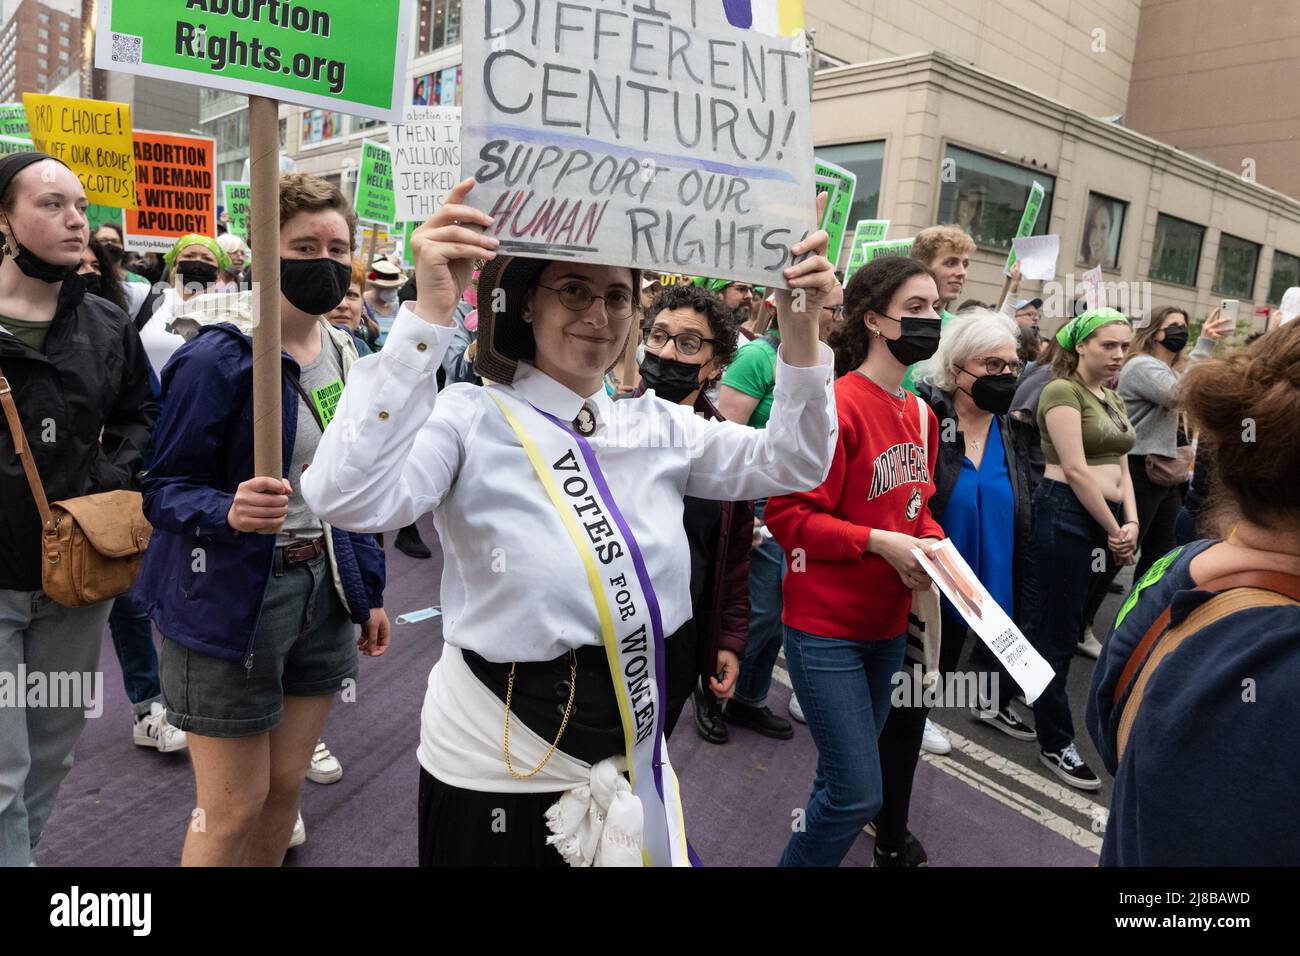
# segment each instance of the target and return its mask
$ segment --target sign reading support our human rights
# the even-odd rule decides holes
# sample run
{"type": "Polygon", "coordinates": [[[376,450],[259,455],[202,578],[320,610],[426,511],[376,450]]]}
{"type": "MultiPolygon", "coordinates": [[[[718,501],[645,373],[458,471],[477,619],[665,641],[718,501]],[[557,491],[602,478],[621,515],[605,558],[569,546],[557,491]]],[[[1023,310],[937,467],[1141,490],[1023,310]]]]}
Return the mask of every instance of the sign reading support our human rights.
{"type": "Polygon", "coordinates": [[[813,154],[809,124],[809,77],[801,0],[640,0],[634,4],[604,0],[583,4],[487,0],[464,6],[465,87],[462,173],[478,180],[468,202],[492,214],[501,252],[635,267],[661,272],[712,275],[784,288],[782,270],[790,264],[789,247],[816,228],[813,154]]]}
{"type": "Polygon", "coordinates": [[[400,122],[413,0],[119,0],[100,0],[95,53],[95,67],[275,99],[387,121],[400,122]]]}

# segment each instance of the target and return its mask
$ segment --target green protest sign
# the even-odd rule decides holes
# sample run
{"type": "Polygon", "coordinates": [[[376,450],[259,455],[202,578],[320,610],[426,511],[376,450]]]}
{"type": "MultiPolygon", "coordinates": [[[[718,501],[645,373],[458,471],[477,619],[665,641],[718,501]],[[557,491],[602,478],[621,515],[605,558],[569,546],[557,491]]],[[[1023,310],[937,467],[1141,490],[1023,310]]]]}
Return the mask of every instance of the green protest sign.
{"type": "Polygon", "coordinates": [[[124,210],[121,208],[97,204],[91,204],[87,206],[86,215],[89,225],[89,231],[93,235],[100,226],[107,224],[114,224],[120,229],[124,229],[124,210]]]}
{"type": "Polygon", "coordinates": [[[190,0],[99,0],[96,36],[95,67],[256,96],[394,122],[400,122],[414,0],[190,0]]]}
{"type": "Polygon", "coordinates": [[[823,185],[834,184],[824,212],[820,227],[829,233],[830,239],[827,256],[833,264],[838,262],[845,236],[849,226],[848,217],[856,189],[856,174],[825,160],[815,159],[814,175],[818,185],[818,193],[824,192],[823,185]]]}
{"type": "MultiPolygon", "coordinates": [[[[1045,188],[1035,180],[1032,184],[1029,196],[1015,238],[1023,238],[1031,235],[1036,225],[1045,195],[1045,188]]],[[[1009,254],[1004,271],[1009,276],[1017,260],[1014,247],[1009,254]]]]}
{"type": "Polygon", "coordinates": [[[4,135],[0,135],[0,155],[6,155],[14,153],[36,151],[32,140],[14,136],[4,135]]]}
{"type": "Polygon", "coordinates": [[[865,243],[862,247],[863,259],[863,265],[869,264],[877,259],[894,256],[905,257],[911,255],[913,239],[904,239],[865,243]]]}
{"type": "Polygon", "coordinates": [[[358,174],[355,204],[357,215],[360,220],[389,225],[396,221],[396,206],[393,187],[392,156],[390,148],[366,139],[362,144],[362,155],[358,174]]]}
{"type": "Polygon", "coordinates": [[[251,184],[244,182],[224,182],[223,187],[224,204],[228,220],[227,228],[230,232],[247,242],[249,237],[249,211],[251,207],[251,184]]]}
{"type": "Polygon", "coordinates": [[[23,103],[7,103],[0,105],[0,136],[26,138],[30,137],[30,128],[23,103]]]}
{"type": "Polygon", "coordinates": [[[403,262],[405,266],[410,267],[414,266],[414,258],[411,246],[411,240],[413,233],[422,223],[415,221],[408,221],[403,226],[403,262]]]}
{"type": "Polygon", "coordinates": [[[846,285],[854,273],[865,264],[865,260],[862,248],[864,244],[884,241],[890,224],[890,220],[861,220],[856,224],[850,247],[850,256],[845,271],[844,281],[846,285]]]}

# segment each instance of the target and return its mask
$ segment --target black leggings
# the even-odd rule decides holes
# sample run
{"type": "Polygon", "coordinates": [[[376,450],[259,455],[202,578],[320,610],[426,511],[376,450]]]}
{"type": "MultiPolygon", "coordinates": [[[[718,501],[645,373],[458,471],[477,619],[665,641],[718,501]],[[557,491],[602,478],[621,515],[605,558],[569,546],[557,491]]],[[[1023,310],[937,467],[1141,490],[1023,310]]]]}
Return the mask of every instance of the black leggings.
{"type": "MultiPolygon", "coordinates": [[[[890,712],[878,742],[882,775],[883,805],[876,818],[876,845],[891,851],[901,850],[905,841],[914,775],[920,756],[920,748],[929,707],[895,707],[890,712]]],[[[945,611],[942,615],[942,637],[939,661],[940,679],[956,670],[967,635],[967,626],[963,620],[951,617],[945,611]]],[[[976,670],[998,672],[998,708],[1005,708],[1019,689],[978,638],[971,654],[971,664],[976,670]]]]}
{"type": "Polygon", "coordinates": [[[1130,455],[1128,461],[1134,491],[1139,523],[1139,555],[1134,571],[1134,583],[1138,582],[1154,562],[1171,550],[1175,545],[1174,529],[1182,502],[1181,486],[1164,486],[1153,484],[1146,474],[1144,455],[1130,455]]]}

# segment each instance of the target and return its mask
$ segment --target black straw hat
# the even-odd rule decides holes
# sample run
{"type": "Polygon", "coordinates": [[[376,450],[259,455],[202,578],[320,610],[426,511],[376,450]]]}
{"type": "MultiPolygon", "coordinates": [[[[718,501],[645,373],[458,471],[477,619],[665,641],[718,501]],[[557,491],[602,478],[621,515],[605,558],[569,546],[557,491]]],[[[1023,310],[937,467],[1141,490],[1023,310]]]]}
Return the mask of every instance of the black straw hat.
{"type": "MultiPolygon", "coordinates": [[[[478,281],[478,327],[473,369],[482,378],[500,384],[511,384],[520,361],[533,361],[537,352],[531,326],[523,320],[522,314],[529,290],[544,269],[555,260],[509,256],[498,256],[483,266],[478,281]]],[[[632,289],[639,289],[640,270],[632,269],[632,289]]],[[[637,326],[633,322],[628,334],[635,334],[637,326]]]]}

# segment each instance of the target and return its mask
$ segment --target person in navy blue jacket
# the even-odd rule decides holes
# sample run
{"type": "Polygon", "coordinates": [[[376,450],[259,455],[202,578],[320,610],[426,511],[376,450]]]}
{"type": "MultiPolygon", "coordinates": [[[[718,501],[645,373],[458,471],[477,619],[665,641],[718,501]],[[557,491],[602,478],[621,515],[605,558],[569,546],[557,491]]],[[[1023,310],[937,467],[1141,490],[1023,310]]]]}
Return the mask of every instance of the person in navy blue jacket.
{"type": "Polygon", "coordinates": [[[1300,412],[1300,325],[1299,321],[1277,329],[1225,359],[1203,361],[1187,373],[1181,388],[1185,408],[1201,434],[1198,469],[1208,457],[1216,477],[1210,518],[1225,537],[1194,542],[1157,559],[1121,609],[1095,669],[1087,716],[1088,729],[1115,783],[1100,863],[1111,866],[1300,866],[1300,826],[1295,811],[1300,785],[1300,753],[1294,745],[1300,703],[1300,522],[1300,442],[1295,441],[1300,412]],[[1167,608],[1174,629],[1215,595],[1243,585],[1262,589],[1235,593],[1249,602],[1216,622],[1197,629],[1165,656],[1135,654],[1135,648],[1167,608]],[[1119,741],[1127,707],[1137,709],[1121,758],[1119,741]],[[1144,683],[1141,670],[1124,671],[1133,657],[1155,663],[1144,683]],[[1249,573],[1251,584],[1221,578],[1249,573]]]}
{"type": "Polygon", "coordinates": [[[180,348],[162,371],[162,412],[155,438],[156,457],[144,483],[144,512],[155,528],[137,590],[162,638],[161,683],[169,722],[187,732],[203,825],[188,828],[182,865],[277,865],[283,860],[297,816],[300,787],[335,693],[355,680],[358,650],[375,657],[387,648],[389,625],[383,609],[384,555],[374,536],[333,529],[312,513],[300,496],[301,481],[358,355],[350,337],[322,319],[342,301],[350,279],[355,214],[336,187],[316,177],[294,173],[281,179],[280,218],[284,478],[253,477],[252,341],[243,327],[222,319],[249,315],[237,292],[227,309],[218,296],[197,337],[180,348]]]}

